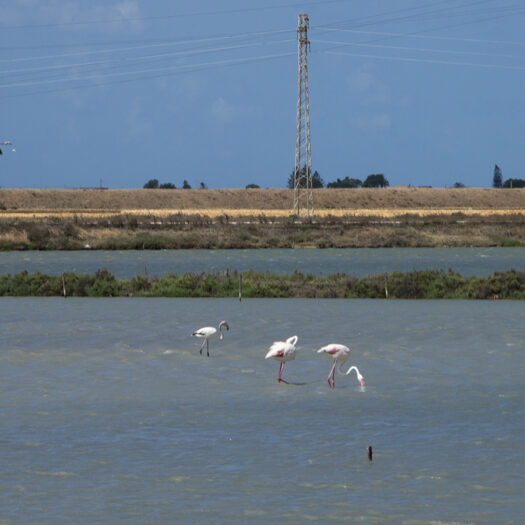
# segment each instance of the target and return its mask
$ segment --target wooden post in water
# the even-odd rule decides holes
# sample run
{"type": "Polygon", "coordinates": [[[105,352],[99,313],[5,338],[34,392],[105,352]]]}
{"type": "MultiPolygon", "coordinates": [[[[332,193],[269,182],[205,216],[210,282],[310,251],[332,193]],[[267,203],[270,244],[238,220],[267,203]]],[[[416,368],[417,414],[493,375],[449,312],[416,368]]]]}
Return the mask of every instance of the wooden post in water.
{"type": "Polygon", "coordinates": [[[66,291],[65,280],[64,273],[62,273],[62,279],[63,291],[63,295],[65,299],[67,295],[66,291]]]}
{"type": "Polygon", "coordinates": [[[367,446],[367,453],[369,461],[372,461],[373,457],[373,455],[372,446],[367,446]]]}
{"type": "Polygon", "coordinates": [[[242,301],[242,271],[239,275],[239,301],[242,301]]]}

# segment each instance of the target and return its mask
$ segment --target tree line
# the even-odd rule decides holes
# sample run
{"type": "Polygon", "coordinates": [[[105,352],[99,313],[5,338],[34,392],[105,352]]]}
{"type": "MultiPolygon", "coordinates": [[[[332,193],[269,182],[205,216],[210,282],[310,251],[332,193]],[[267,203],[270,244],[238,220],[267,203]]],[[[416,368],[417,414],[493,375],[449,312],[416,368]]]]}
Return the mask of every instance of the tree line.
{"type": "MultiPolygon", "coordinates": [[[[317,170],[312,175],[312,188],[385,188],[390,186],[388,179],[382,174],[371,174],[363,181],[357,178],[352,178],[348,176],[340,178],[326,184],[317,170]]],[[[493,188],[525,188],[525,180],[516,178],[509,178],[504,181],[501,168],[496,164],[494,170],[492,184],[493,188]]],[[[289,175],[287,185],[288,189],[294,189],[296,178],[298,178],[299,187],[306,187],[306,167],[304,166],[300,171],[296,170],[289,175]]],[[[172,182],[159,183],[158,179],[150,179],[143,186],[144,189],[178,189],[172,182]]],[[[180,188],[185,189],[193,189],[186,179],[180,188]]],[[[254,183],[246,185],[246,189],[258,189],[261,187],[254,183]]],[[[454,185],[455,188],[465,188],[464,184],[457,181],[454,185]]],[[[207,189],[207,185],[203,182],[200,182],[199,189],[207,189]]]]}
{"type": "Polygon", "coordinates": [[[525,180],[522,179],[510,178],[504,181],[503,180],[502,171],[500,167],[496,164],[494,169],[493,180],[493,188],[525,188],[525,180]]]}
{"type": "MultiPolygon", "coordinates": [[[[356,178],[350,178],[347,176],[343,179],[337,178],[337,180],[326,184],[326,188],[357,188],[361,187],[366,188],[382,188],[389,187],[389,182],[383,174],[371,174],[363,181],[356,178]]],[[[306,168],[304,165],[301,170],[294,170],[288,178],[287,187],[291,189],[295,188],[295,181],[297,177],[299,180],[299,187],[306,187],[306,168]]],[[[312,188],[325,188],[325,183],[318,171],[314,171],[312,178],[312,188]]]]}
{"type": "MultiPolygon", "coordinates": [[[[343,179],[337,178],[337,180],[326,184],[326,188],[382,188],[389,187],[389,182],[383,174],[371,174],[363,182],[359,179],[346,177],[343,179]]],[[[144,189],[178,189],[172,182],[163,183],[159,183],[158,179],[149,179],[143,186],[144,189]]],[[[312,188],[324,188],[325,184],[319,173],[315,171],[312,176],[312,188]]],[[[304,166],[301,172],[299,185],[303,188],[306,184],[305,170],[304,166]]],[[[294,182],[294,172],[289,177],[287,187],[293,189],[295,185],[294,182]]],[[[258,189],[261,187],[256,184],[248,184],[245,189],[258,189]]],[[[193,189],[186,179],[181,188],[184,189],[193,189]]],[[[201,182],[198,189],[207,189],[206,183],[201,182]]]]}
{"type": "MultiPolygon", "coordinates": [[[[169,182],[160,184],[158,179],[150,179],[144,184],[143,189],[177,189],[173,183],[169,182]]],[[[187,180],[183,181],[182,189],[192,189],[191,185],[189,184],[187,180]]],[[[201,182],[199,188],[200,189],[207,189],[206,183],[201,182]]]]}

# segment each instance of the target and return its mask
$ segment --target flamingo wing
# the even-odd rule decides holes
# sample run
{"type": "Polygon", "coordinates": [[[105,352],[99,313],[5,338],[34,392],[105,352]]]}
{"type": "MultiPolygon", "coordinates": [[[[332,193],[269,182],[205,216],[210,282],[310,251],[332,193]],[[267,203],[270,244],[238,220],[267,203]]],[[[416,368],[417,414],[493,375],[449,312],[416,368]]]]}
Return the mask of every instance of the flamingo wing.
{"type": "Polygon", "coordinates": [[[278,359],[284,359],[289,360],[294,359],[295,355],[295,346],[287,342],[282,341],[278,341],[273,343],[265,357],[266,360],[271,358],[278,359]]]}
{"type": "Polygon", "coordinates": [[[334,356],[344,354],[348,354],[350,351],[350,349],[344,345],[338,344],[330,344],[321,348],[316,352],[318,353],[322,353],[326,354],[330,356],[334,356]]]}
{"type": "Polygon", "coordinates": [[[277,341],[272,344],[267,354],[266,353],[265,359],[276,358],[280,358],[284,357],[285,353],[285,351],[286,343],[285,343],[281,341],[277,341]]]}
{"type": "Polygon", "coordinates": [[[216,334],[217,330],[213,327],[203,327],[193,332],[192,335],[197,337],[204,338],[208,338],[216,334]]]}

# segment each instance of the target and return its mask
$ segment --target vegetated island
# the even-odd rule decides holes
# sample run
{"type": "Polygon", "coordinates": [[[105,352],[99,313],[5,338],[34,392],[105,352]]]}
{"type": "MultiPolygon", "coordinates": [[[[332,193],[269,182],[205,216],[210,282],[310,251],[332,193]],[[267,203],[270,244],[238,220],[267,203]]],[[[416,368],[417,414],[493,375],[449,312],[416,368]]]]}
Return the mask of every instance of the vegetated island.
{"type": "MultiPolygon", "coordinates": [[[[525,299],[525,272],[510,271],[498,272],[486,277],[464,277],[452,270],[444,271],[425,270],[405,273],[396,272],[357,278],[340,273],[328,276],[306,275],[297,272],[290,275],[279,275],[262,272],[247,271],[242,273],[242,298],[358,298],[381,299],[525,299]]],[[[104,268],[92,275],[69,273],[56,276],[24,272],[0,276],[0,296],[43,296],[88,297],[177,297],[186,298],[239,297],[241,278],[237,272],[226,272],[211,274],[190,274],[180,275],[170,274],[157,278],[150,278],[140,274],[131,279],[119,280],[104,268]]]]}
{"type": "Polygon", "coordinates": [[[163,190],[151,189],[129,190],[78,189],[74,190],[14,189],[0,189],[0,250],[155,249],[301,248],[396,247],[525,246],[525,189],[430,188],[391,187],[393,188],[325,189],[314,190],[315,215],[310,218],[292,215],[293,190],[283,189],[163,190]]]}

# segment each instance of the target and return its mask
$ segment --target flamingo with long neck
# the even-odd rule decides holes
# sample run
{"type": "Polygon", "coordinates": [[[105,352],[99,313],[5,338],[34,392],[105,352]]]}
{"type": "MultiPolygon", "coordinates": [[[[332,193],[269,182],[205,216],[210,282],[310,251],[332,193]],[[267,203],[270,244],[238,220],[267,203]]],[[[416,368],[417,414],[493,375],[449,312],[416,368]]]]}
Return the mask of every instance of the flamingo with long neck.
{"type": "Polygon", "coordinates": [[[277,380],[286,384],[290,384],[286,380],[282,379],[282,374],[284,366],[286,362],[295,359],[296,346],[298,339],[296,335],[289,338],[285,341],[278,341],[273,343],[265,357],[265,359],[273,359],[281,362],[277,380]]]}
{"type": "Polygon", "coordinates": [[[200,354],[202,355],[203,348],[206,345],[207,356],[209,356],[209,339],[214,338],[214,337],[220,340],[222,340],[224,336],[222,330],[223,325],[229,331],[229,324],[225,321],[221,321],[219,325],[218,329],[211,327],[204,327],[197,330],[192,333],[192,337],[193,336],[204,339],[204,340],[200,348],[200,354]]]}
{"type": "Polygon", "coordinates": [[[356,376],[362,387],[365,387],[364,379],[359,370],[356,366],[351,366],[347,371],[343,373],[342,368],[343,364],[347,361],[350,355],[350,349],[344,345],[338,344],[329,344],[319,349],[317,352],[326,355],[334,360],[334,362],[327,379],[330,388],[335,389],[335,370],[338,363],[339,362],[338,372],[342,375],[347,375],[354,371],[356,372],[356,376]]]}

